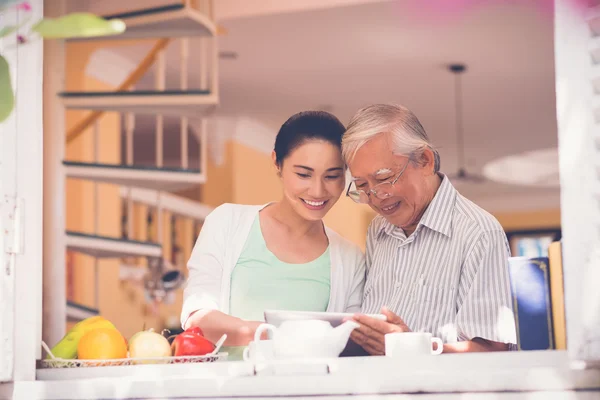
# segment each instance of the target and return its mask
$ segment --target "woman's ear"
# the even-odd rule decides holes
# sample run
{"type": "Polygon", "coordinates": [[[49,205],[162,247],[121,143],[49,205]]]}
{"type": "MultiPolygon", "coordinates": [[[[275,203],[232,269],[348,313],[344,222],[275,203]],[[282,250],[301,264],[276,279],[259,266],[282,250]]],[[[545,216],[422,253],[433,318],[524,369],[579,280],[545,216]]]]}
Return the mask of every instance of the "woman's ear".
{"type": "Polygon", "coordinates": [[[275,167],[278,176],[282,176],[281,175],[280,165],[278,164],[276,155],[275,151],[272,151],[271,155],[272,161],[275,167]]]}

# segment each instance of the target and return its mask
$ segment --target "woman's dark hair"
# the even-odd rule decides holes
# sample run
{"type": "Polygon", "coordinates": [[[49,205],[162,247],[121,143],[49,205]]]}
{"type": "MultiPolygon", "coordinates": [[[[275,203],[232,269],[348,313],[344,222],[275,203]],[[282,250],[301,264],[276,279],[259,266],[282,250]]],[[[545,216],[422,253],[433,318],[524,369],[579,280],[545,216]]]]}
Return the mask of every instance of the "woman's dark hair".
{"type": "Polygon", "coordinates": [[[321,111],[304,111],[291,116],[281,127],[277,135],[275,142],[274,150],[276,154],[276,161],[278,165],[281,165],[284,159],[296,148],[308,140],[314,139],[327,141],[341,149],[341,142],[345,129],[344,125],[333,115],[327,112],[321,111]]]}

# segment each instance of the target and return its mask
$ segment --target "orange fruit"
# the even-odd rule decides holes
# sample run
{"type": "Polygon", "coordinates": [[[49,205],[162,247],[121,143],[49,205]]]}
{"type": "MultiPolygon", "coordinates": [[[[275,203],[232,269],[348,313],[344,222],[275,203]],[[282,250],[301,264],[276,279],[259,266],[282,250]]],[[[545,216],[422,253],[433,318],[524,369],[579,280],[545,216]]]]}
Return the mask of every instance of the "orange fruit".
{"type": "Polygon", "coordinates": [[[127,347],[125,339],[118,330],[109,328],[98,328],[85,333],[81,338],[77,347],[78,359],[96,360],[127,358],[127,347]]]}

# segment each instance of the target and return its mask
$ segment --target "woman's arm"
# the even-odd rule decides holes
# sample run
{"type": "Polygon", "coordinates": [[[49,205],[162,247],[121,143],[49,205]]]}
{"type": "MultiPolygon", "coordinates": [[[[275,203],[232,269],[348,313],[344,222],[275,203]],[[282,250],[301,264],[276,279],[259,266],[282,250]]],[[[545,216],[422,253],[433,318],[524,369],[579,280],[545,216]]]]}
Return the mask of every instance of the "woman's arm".
{"type": "Polygon", "coordinates": [[[233,217],[231,205],[221,205],[214,210],[206,218],[187,265],[189,274],[184,293],[184,300],[181,315],[181,324],[184,329],[195,326],[201,327],[206,337],[214,343],[225,333],[229,336],[225,345],[246,345],[253,337],[255,329],[261,323],[244,321],[226,314],[218,310],[224,310],[221,301],[225,266],[227,246],[231,243],[230,224],[233,217]]]}
{"type": "Polygon", "coordinates": [[[206,217],[187,264],[188,270],[188,276],[184,291],[184,299],[181,314],[181,323],[182,327],[188,326],[188,320],[192,314],[199,310],[220,309],[222,278],[223,280],[223,268],[225,260],[225,249],[229,229],[228,225],[231,218],[231,211],[225,206],[219,206],[206,217]]]}
{"type": "Polygon", "coordinates": [[[228,335],[224,344],[228,346],[244,346],[254,339],[254,334],[261,322],[255,321],[246,321],[226,314],[216,310],[198,310],[191,315],[188,319],[185,328],[196,326],[201,328],[205,337],[215,343],[224,333],[228,335]]]}
{"type": "Polygon", "coordinates": [[[201,328],[205,336],[214,343],[225,333],[228,337],[225,344],[229,346],[246,345],[253,340],[255,331],[262,322],[254,321],[245,321],[222,312],[223,308],[221,301],[224,274],[227,246],[231,245],[230,224],[234,217],[231,205],[226,204],[218,207],[206,218],[187,265],[189,274],[187,284],[184,291],[184,301],[181,316],[181,324],[184,329],[196,326],[201,328]]]}

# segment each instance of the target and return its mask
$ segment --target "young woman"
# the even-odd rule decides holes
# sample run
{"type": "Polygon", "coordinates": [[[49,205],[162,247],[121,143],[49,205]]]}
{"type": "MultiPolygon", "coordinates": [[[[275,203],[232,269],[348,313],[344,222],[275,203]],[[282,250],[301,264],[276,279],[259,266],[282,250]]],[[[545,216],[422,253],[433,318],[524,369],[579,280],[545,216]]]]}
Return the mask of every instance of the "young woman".
{"type": "Polygon", "coordinates": [[[181,321],[184,329],[194,326],[200,327],[207,338],[215,342],[225,332],[228,336],[225,345],[229,347],[231,360],[233,347],[247,345],[253,338],[255,330],[264,320],[263,311],[267,309],[342,312],[356,312],[361,307],[365,274],[364,257],[359,248],[324,226],[322,219],[338,200],[345,187],[345,165],[341,155],[341,139],[345,129],[338,119],[329,113],[309,111],[299,113],[289,118],[279,130],[272,155],[282,186],[282,196],[279,201],[260,206],[225,204],[218,207],[207,217],[188,262],[189,276],[185,290],[181,321]]]}

